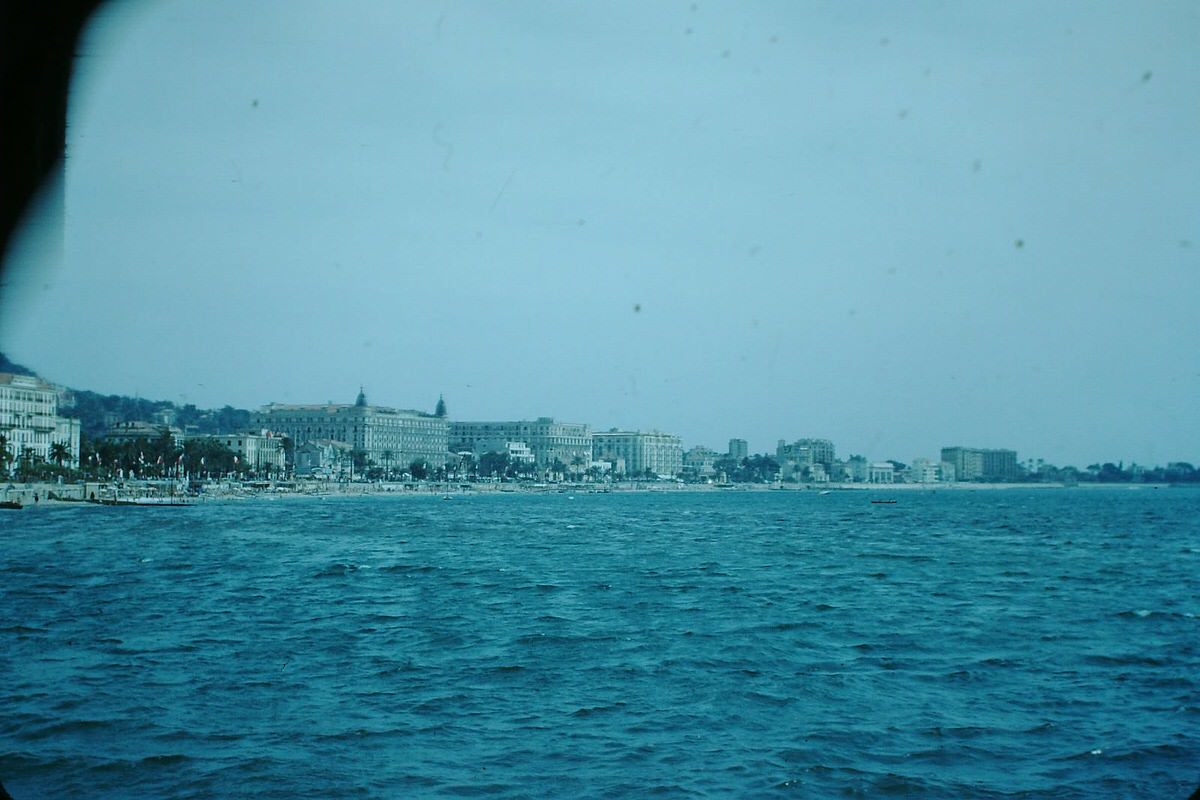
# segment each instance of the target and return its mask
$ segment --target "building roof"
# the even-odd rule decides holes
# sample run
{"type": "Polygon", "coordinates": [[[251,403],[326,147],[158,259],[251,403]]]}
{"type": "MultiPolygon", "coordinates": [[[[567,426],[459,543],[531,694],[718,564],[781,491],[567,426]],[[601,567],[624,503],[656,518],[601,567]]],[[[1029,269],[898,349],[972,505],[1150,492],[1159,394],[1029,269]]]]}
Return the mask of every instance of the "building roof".
{"type": "Polygon", "coordinates": [[[24,388],[33,388],[45,390],[53,390],[52,386],[42,379],[36,376],[24,375],[19,375],[11,373],[0,373],[0,384],[20,386],[24,388]]]}
{"type": "Polygon", "coordinates": [[[301,404],[271,403],[260,408],[258,413],[268,414],[273,413],[300,413],[323,412],[330,415],[351,413],[362,414],[405,415],[430,418],[435,416],[427,412],[409,409],[398,409],[389,407],[369,405],[329,404],[301,404]]]}

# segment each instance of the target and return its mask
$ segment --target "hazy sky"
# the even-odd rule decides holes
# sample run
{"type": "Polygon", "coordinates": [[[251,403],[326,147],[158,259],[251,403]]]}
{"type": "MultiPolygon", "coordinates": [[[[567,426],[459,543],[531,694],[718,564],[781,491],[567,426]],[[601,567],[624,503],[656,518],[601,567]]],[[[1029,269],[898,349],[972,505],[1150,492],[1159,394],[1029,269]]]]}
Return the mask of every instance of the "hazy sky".
{"type": "Polygon", "coordinates": [[[765,451],[780,438],[831,437],[840,453],[907,461],[951,444],[1010,448],[1058,463],[1200,461],[1200,6],[1194,3],[613,2],[609,3],[226,2],[183,0],[111,7],[84,44],[70,117],[62,266],[15,270],[4,290],[0,342],[9,356],[68,386],[211,406],[352,400],[362,383],[373,403],[431,410],[440,392],[456,419],[511,419],[548,415],[605,428],[660,428],[721,450],[734,435],[765,451]]]}

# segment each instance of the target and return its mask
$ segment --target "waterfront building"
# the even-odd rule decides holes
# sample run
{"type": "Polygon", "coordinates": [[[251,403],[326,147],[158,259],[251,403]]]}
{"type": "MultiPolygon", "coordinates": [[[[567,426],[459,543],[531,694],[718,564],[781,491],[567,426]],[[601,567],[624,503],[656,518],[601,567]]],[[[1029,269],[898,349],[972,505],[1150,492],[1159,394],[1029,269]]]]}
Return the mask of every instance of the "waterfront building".
{"type": "Polygon", "coordinates": [[[834,444],[830,440],[824,439],[804,438],[788,444],[783,440],[778,440],[776,451],[776,459],[781,465],[789,460],[801,467],[810,467],[814,464],[821,464],[828,468],[836,461],[834,444]]]}
{"type": "Polygon", "coordinates": [[[824,464],[819,462],[814,464],[809,468],[810,472],[809,481],[816,483],[826,483],[830,481],[830,476],[824,464]]]}
{"type": "Polygon", "coordinates": [[[351,447],[349,443],[329,439],[309,440],[295,447],[293,472],[296,476],[313,477],[336,478],[348,473],[352,465],[351,447]]]}
{"type": "Polygon", "coordinates": [[[1019,479],[1020,473],[1016,452],[1012,450],[1002,449],[983,450],[983,477],[985,481],[998,482],[1011,482],[1019,479]]]}
{"type": "Polygon", "coordinates": [[[628,476],[642,476],[649,473],[666,478],[675,477],[682,471],[683,463],[682,441],[679,436],[660,432],[622,431],[612,429],[606,432],[597,432],[592,434],[594,460],[614,462],[619,459],[624,461],[625,467],[624,473],[628,476]]]}
{"type": "Polygon", "coordinates": [[[1012,450],[972,448],[955,446],[941,448],[941,460],[953,465],[957,481],[980,481],[1003,482],[1017,480],[1020,476],[1016,452],[1012,450]]]}
{"type": "Polygon", "coordinates": [[[152,442],[161,438],[165,433],[169,434],[173,447],[181,446],[185,438],[183,431],[176,427],[152,423],[144,421],[118,422],[109,426],[103,436],[106,441],[117,444],[124,444],[144,440],[152,442]]]}
{"type": "Polygon", "coordinates": [[[64,461],[62,465],[77,469],[80,464],[81,421],[77,419],[58,416],[55,420],[55,429],[53,437],[53,443],[61,443],[67,446],[70,454],[69,460],[64,461]]]}
{"type": "Polygon", "coordinates": [[[704,446],[696,446],[683,453],[682,466],[683,472],[694,478],[708,478],[715,474],[715,463],[720,454],[704,446]]]}
{"type": "Polygon", "coordinates": [[[79,467],[79,445],[80,429],[79,420],[58,417],[58,392],[53,386],[34,376],[0,373],[0,434],[5,438],[5,445],[10,457],[10,463],[14,463],[27,451],[40,460],[50,462],[52,449],[55,444],[63,444],[70,453],[69,459],[63,461],[63,466],[79,467]]]}
{"type": "Polygon", "coordinates": [[[940,465],[927,458],[914,458],[909,468],[909,481],[923,484],[939,482],[940,465]]]}
{"type": "Polygon", "coordinates": [[[550,417],[540,417],[531,421],[488,422],[458,421],[450,423],[450,441],[452,449],[472,452],[476,457],[489,452],[509,452],[513,458],[515,444],[522,444],[528,449],[537,468],[543,470],[551,468],[556,460],[566,467],[568,472],[579,473],[587,470],[592,458],[592,433],[588,424],[560,422],[550,417]]]}
{"type": "Polygon", "coordinates": [[[853,455],[845,462],[844,469],[846,477],[849,481],[859,483],[867,481],[868,475],[868,463],[864,457],[859,455],[853,455]]]}
{"type": "Polygon", "coordinates": [[[423,460],[435,468],[443,467],[448,459],[449,423],[445,418],[414,410],[404,410],[368,404],[364,393],[360,391],[355,404],[328,404],[312,405],[271,403],[252,415],[252,425],[289,437],[297,447],[311,441],[330,440],[347,444],[352,450],[362,452],[366,459],[385,468],[404,468],[416,461],[423,460]]]}
{"type": "Polygon", "coordinates": [[[234,453],[243,469],[257,471],[283,472],[286,468],[286,460],[282,437],[270,431],[262,430],[257,433],[244,433],[201,435],[189,437],[191,439],[207,439],[221,444],[234,453]]]}
{"type": "Polygon", "coordinates": [[[749,453],[747,440],[738,438],[730,438],[728,445],[728,457],[733,459],[740,463],[744,459],[748,457],[749,453]]]}
{"type": "Polygon", "coordinates": [[[941,461],[950,463],[954,467],[955,479],[962,482],[983,480],[983,451],[979,449],[954,446],[952,447],[943,447],[941,451],[941,461]]]}
{"type": "MultiPolygon", "coordinates": [[[[486,451],[504,453],[508,456],[508,464],[527,466],[531,465],[536,466],[537,458],[533,451],[523,442],[506,442],[503,447],[495,448],[486,451]]],[[[549,463],[553,464],[553,460],[549,463]]]]}
{"type": "Polygon", "coordinates": [[[886,462],[873,462],[868,466],[867,475],[867,482],[874,484],[891,484],[895,482],[895,469],[893,463],[884,461],[886,462]]]}

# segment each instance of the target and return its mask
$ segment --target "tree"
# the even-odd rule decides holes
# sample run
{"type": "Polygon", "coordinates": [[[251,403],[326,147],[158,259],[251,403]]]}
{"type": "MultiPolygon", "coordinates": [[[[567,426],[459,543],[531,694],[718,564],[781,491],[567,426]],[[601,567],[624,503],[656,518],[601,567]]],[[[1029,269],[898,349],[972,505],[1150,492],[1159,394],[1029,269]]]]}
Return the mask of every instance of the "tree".
{"type": "Polygon", "coordinates": [[[69,446],[65,443],[61,442],[57,442],[51,445],[49,452],[50,457],[60,469],[63,465],[63,462],[71,459],[71,452],[69,446]]]}
{"type": "Polygon", "coordinates": [[[1200,474],[1191,463],[1185,462],[1169,462],[1164,472],[1167,481],[1172,483],[1189,482],[1195,482],[1200,481],[1200,474]]]}
{"type": "Polygon", "coordinates": [[[295,444],[291,437],[283,436],[281,439],[285,462],[285,469],[295,464],[295,444]]]}
{"type": "Polygon", "coordinates": [[[489,477],[502,475],[506,474],[509,464],[509,456],[507,452],[498,452],[494,451],[486,453],[480,456],[478,470],[480,474],[489,477]]]}
{"type": "Polygon", "coordinates": [[[738,460],[731,456],[726,455],[715,459],[713,467],[714,474],[719,475],[724,475],[726,479],[733,481],[737,479],[735,477],[740,467],[738,460]]]}
{"type": "Polygon", "coordinates": [[[409,467],[409,471],[414,480],[423,480],[429,475],[429,467],[428,462],[424,459],[417,459],[410,463],[409,467]]]}
{"type": "Polygon", "coordinates": [[[205,438],[188,439],[183,448],[183,466],[186,471],[196,475],[205,474],[221,474],[235,470],[234,453],[217,439],[205,438]]]}
{"type": "Polygon", "coordinates": [[[1109,462],[1107,462],[1101,466],[1096,479],[1100,482],[1107,483],[1128,482],[1132,476],[1127,473],[1120,467],[1109,462]]]}
{"type": "Polygon", "coordinates": [[[476,473],[478,468],[478,461],[472,453],[464,451],[449,454],[447,464],[449,469],[458,477],[465,477],[476,473]]]}
{"type": "Polygon", "coordinates": [[[19,479],[25,481],[35,480],[41,476],[43,472],[44,461],[38,453],[32,448],[25,446],[22,450],[18,460],[18,471],[19,479]]]}
{"type": "Polygon", "coordinates": [[[173,464],[177,459],[180,452],[176,446],[173,438],[168,428],[164,426],[161,430],[160,434],[150,445],[147,456],[150,463],[156,465],[166,465],[173,464]]]}

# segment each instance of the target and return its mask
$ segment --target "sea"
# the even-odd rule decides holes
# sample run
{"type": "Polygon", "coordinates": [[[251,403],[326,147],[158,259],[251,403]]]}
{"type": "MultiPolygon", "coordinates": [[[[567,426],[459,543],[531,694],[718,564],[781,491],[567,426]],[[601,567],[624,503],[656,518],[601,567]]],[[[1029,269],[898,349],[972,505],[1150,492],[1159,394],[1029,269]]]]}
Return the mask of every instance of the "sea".
{"type": "Polygon", "coordinates": [[[14,798],[698,798],[761,797],[1068,798],[1187,798],[1200,784],[1200,490],[1139,488],[1106,490],[645,492],[337,497],[214,503],[188,507],[58,507],[0,511],[0,781],[14,798]]]}

